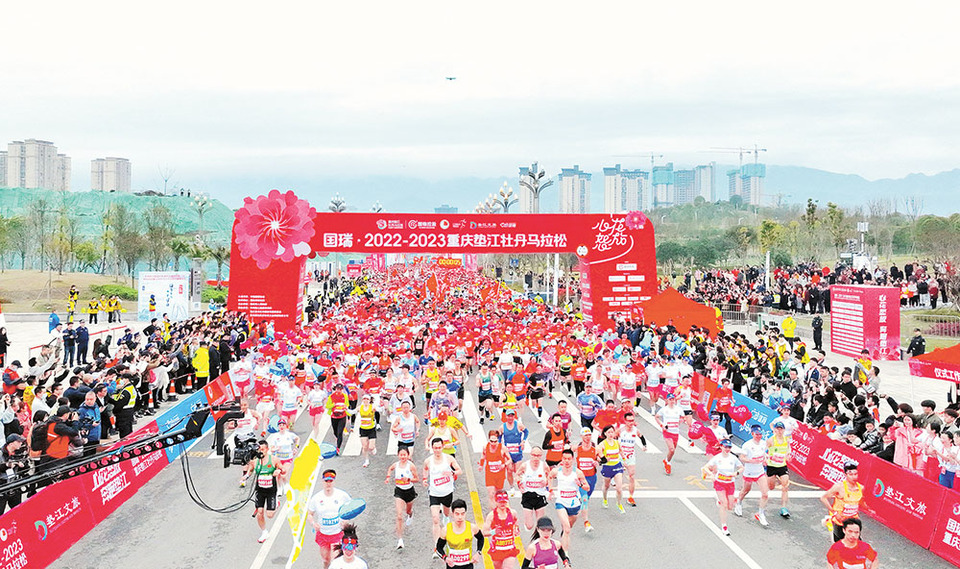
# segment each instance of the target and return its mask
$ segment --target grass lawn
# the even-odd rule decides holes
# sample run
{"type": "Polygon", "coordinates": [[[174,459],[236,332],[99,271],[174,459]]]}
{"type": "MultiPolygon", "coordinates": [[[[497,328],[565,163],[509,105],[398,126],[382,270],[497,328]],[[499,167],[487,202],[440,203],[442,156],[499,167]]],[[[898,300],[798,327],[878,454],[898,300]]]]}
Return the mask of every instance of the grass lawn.
{"type": "MultiPolygon", "coordinates": [[[[122,284],[136,287],[135,280],[132,286],[129,278],[88,273],[65,273],[61,275],[53,272],[51,277],[48,273],[32,270],[8,270],[0,273],[0,303],[4,313],[31,312],[47,312],[54,309],[62,313],[67,309],[67,293],[71,285],[76,285],[80,291],[80,308],[84,307],[89,300],[95,296],[90,287],[94,285],[113,284],[122,284]],[[50,280],[49,303],[47,290],[48,278],[50,280]]],[[[123,301],[126,306],[131,301],[123,301]]]]}

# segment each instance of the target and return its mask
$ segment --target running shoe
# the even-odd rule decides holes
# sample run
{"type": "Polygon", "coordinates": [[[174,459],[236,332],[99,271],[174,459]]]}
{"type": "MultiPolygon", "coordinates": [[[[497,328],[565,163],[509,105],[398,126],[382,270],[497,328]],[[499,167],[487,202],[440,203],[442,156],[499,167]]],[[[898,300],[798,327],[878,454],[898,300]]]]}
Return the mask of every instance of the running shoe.
{"type": "Polygon", "coordinates": [[[695,444],[693,440],[692,439],[689,443],[689,447],[693,448],[694,446],[695,448],[695,444]]]}
{"type": "Polygon", "coordinates": [[[736,501],[735,504],[734,508],[734,512],[737,516],[742,517],[743,515],[742,509],[742,505],[740,501],[736,501]]]}
{"type": "Polygon", "coordinates": [[[625,514],[625,510],[622,504],[623,503],[618,503],[617,506],[618,509],[621,514],[625,514]]]}
{"type": "Polygon", "coordinates": [[[404,543],[402,538],[401,537],[398,541],[396,548],[398,550],[400,550],[404,548],[404,543]]]}
{"type": "Polygon", "coordinates": [[[637,505],[633,497],[629,497],[627,500],[628,504],[633,507],[636,507],[637,505]]]}
{"type": "Polygon", "coordinates": [[[789,519],[790,517],[790,513],[788,509],[784,507],[783,506],[780,510],[780,514],[782,518],[789,519]]]}
{"type": "Polygon", "coordinates": [[[376,456],[377,452],[377,450],[375,446],[371,451],[371,454],[374,456],[376,456]]]}
{"type": "Polygon", "coordinates": [[[759,522],[761,526],[766,527],[769,525],[765,517],[764,511],[763,513],[762,511],[755,514],[754,518],[759,522]]]}
{"type": "Polygon", "coordinates": [[[592,525],[589,521],[585,521],[584,523],[585,533],[589,533],[593,531],[594,529],[592,525]]]}
{"type": "Polygon", "coordinates": [[[407,515],[405,520],[404,525],[408,527],[412,524],[413,519],[412,515],[407,515]]]}
{"type": "Polygon", "coordinates": [[[433,553],[433,559],[442,559],[442,557],[439,552],[435,549],[433,553]]]}
{"type": "Polygon", "coordinates": [[[603,500],[602,498],[602,507],[604,508],[608,508],[608,500],[604,498],[603,500]]]}
{"type": "Polygon", "coordinates": [[[664,458],[663,463],[664,469],[666,474],[669,475],[671,474],[671,466],[669,462],[665,459],[664,458]]]}
{"type": "Polygon", "coordinates": [[[362,465],[363,468],[367,468],[369,465],[369,459],[365,459],[362,465]]]}
{"type": "Polygon", "coordinates": [[[264,530],[258,538],[258,543],[264,543],[268,538],[269,534],[267,530],[264,530]]]}
{"type": "Polygon", "coordinates": [[[720,528],[725,536],[730,536],[730,532],[729,531],[728,526],[724,525],[720,528]]]}

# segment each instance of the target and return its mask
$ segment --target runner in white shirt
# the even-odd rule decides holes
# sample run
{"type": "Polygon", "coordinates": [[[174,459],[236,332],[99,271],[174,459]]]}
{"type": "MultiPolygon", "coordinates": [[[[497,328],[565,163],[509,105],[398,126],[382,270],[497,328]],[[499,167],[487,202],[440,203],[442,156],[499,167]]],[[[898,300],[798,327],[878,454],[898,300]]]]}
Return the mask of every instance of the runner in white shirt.
{"type": "Polygon", "coordinates": [[[672,469],[671,464],[672,459],[675,453],[679,437],[679,426],[680,422],[683,417],[683,412],[676,405],[676,397],[670,392],[666,397],[666,405],[659,410],[655,416],[658,424],[662,430],[665,442],[667,446],[667,456],[663,461],[665,473],[669,475],[672,469]]]}
{"type": "MultiPolygon", "coordinates": [[[[428,495],[433,525],[432,530],[434,539],[439,539],[447,522],[441,519],[441,513],[444,518],[450,518],[450,508],[453,501],[454,483],[456,478],[462,473],[462,469],[453,457],[443,452],[444,440],[436,436],[431,442],[432,454],[423,462],[423,483],[428,489],[428,495]]],[[[434,558],[440,558],[439,552],[434,551],[434,558]]]]}
{"type": "MultiPolygon", "coordinates": [[[[678,408],[682,411],[684,419],[688,427],[688,434],[694,420],[692,405],[692,401],[693,395],[691,385],[691,375],[685,375],[681,380],[681,385],[677,389],[675,393],[678,401],[678,408]]],[[[696,447],[692,437],[689,443],[689,447],[696,447]]]]}
{"type": "Polygon", "coordinates": [[[555,480],[555,486],[551,488],[549,494],[555,498],[555,507],[563,528],[561,543],[565,551],[570,552],[572,528],[575,524],[582,506],[581,491],[585,492],[589,491],[589,486],[582,471],[576,468],[574,460],[574,452],[566,448],[562,453],[561,463],[551,470],[548,476],[548,486],[555,480]]]}
{"type": "Polygon", "coordinates": [[[623,416],[623,425],[620,429],[619,434],[619,438],[622,464],[625,468],[627,478],[628,490],[627,494],[628,496],[627,501],[633,508],[637,505],[633,497],[636,486],[636,450],[637,442],[641,439],[641,435],[638,430],[633,412],[626,412],[623,416]]]}
{"type": "Polygon", "coordinates": [[[765,469],[767,450],[767,445],[763,438],[761,425],[753,424],[751,428],[752,439],[745,442],[742,446],[741,460],[744,465],[743,476],[744,483],[734,505],[734,511],[737,515],[742,517],[742,501],[750,491],[753,484],[757,483],[761,493],[758,512],[754,517],[763,527],[768,525],[765,515],[765,509],[769,496],[769,489],[765,469]]]}
{"type": "Polygon", "coordinates": [[[311,437],[318,440],[320,422],[323,415],[328,394],[323,388],[322,383],[318,382],[313,385],[312,389],[307,392],[306,399],[312,424],[311,437]]]}
{"type": "Polygon", "coordinates": [[[785,402],[781,403],[779,408],[780,414],[779,420],[784,423],[784,436],[786,436],[789,441],[794,431],[798,428],[799,422],[794,418],[790,416],[790,405],[785,402]]]}
{"type": "Polygon", "coordinates": [[[302,392],[295,384],[295,378],[291,375],[287,380],[278,387],[277,393],[280,415],[289,422],[293,422],[302,396],[302,392]]]}
{"type": "Polygon", "coordinates": [[[297,449],[299,448],[300,440],[299,436],[288,430],[288,425],[286,420],[282,418],[278,422],[278,432],[271,435],[268,439],[268,444],[271,452],[277,460],[280,466],[281,474],[277,477],[278,481],[278,487],[283,491],[284,485],[289,478],[292,468],[297,449]]]}
{"type": "Polygon", "coordinates": [[[322,474],[323,486],[320,492],[313,496],[309,501],[307,507],[308,520],[316,532],[315,539],[320,548],[321,556],[325,568],[331,567],[332,547],[340,542],[343,535],[343,524],[339,514],[341,507],[352,499],[349,494],[333,486],[336,476],[336,471],[332,469],[326,469],[322,474]]]}
{"type": "Polygon", "coordinates": [[[722,532],[726,535],[730,535],[727,523],[728,511],[732,508],[733,498],[735,491],[735,479],[740,473],[743,466],[739,459],[731,453],[732,443],[729,439],[724,439],[721,443],[721,454],[713,456],[704,468],[712,474],[716,493],[722,532]]]}

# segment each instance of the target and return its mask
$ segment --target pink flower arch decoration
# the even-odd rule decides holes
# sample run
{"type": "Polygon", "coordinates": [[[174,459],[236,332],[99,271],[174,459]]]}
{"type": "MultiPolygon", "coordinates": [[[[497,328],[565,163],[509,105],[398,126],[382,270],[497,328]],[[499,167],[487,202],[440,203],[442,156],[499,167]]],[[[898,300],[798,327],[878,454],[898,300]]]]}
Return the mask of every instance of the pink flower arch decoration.
{"type": "Polygon", "coordinates": [[[631,211],[626,214],[625,221],[625,225],[627,228],[632,230],[641,229],[645,226],[648,221],[647,217],[643,212],[637,211],[631,211]]]}
{"type": "Polygon", "coordinates": [[[297,257],[310,255],[311,249],[309,243],[315,234],[314,221],[317,212],[305,200],[299,199],[291,190],[284,193],[274,189],[266,196],[260,196],[255,199],[245,197],[243,207],[237,211],[234,238],[242,258],[252,258],[260,269],[266,268],[275,260],[290,261],[297,257]]]}

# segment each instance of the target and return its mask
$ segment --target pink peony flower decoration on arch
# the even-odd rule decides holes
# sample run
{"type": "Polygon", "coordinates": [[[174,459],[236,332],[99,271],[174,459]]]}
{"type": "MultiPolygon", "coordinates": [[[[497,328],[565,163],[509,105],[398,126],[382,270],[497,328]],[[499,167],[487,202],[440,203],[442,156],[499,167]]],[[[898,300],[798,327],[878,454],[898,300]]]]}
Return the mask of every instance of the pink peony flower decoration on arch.
{"type": "Polygon", "coordinates": [[[625,221],[625,225],[627,228],[632,230],[641,229],[645,226],[648,221],[647,217],[643,212],[637,211],[631,211],[626,214],[625,221]]]}
{"type": "Polygon", "coordinates": [[[310,241],[315,234],[314,221],[316,212],[307,201],[300,199],[291,190],[284,193],[274,189],[266,196],[260,196],[255,199],[245,197],[243,206],[237,213],[234,235],[241,257],[254,259],[260,269],[266,268],[275,260],[290,261],[297,257],[306,256],[311,252],[310,241]]]}

